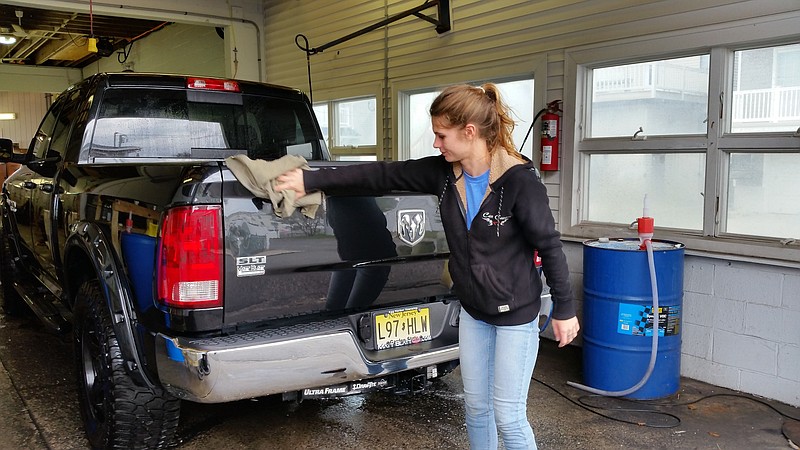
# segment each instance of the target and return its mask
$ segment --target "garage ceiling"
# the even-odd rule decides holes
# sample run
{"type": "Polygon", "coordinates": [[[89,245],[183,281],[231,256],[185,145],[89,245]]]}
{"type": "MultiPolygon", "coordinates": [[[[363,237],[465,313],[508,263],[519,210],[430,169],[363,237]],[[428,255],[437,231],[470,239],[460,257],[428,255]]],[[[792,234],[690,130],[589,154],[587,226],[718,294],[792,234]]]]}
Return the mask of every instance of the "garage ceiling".
{"type": "Polygon", "coordinates": [[[108,56],[121,49],[136,40],[161,29],[170,23],[161,21],[111,17],[94,14],[56,11],[0,4],[0,35],[15,37],[17,41],[13,44],[0,44],[0,63],[30,66],[46,66],[82,68],[104,56],[108,56]],[[88,38],[93,31],[95,37],[99,39],[98,45],[99,53],[88,52],[88,38]]]}

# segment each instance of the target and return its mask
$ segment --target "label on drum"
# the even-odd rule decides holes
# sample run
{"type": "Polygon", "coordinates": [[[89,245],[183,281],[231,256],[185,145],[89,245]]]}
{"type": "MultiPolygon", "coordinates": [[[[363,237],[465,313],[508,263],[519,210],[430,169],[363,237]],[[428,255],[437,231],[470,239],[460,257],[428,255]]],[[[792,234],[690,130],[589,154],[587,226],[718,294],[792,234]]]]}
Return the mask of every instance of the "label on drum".
{"type": "MultiPolygon", "coordinates": [[[[652,306],[620,303],[618,319],[617,332],[621,334],[637,336],[652,336],[653,330],[653,315],[652,306]]],[[[675,335],[678,335],[680,331],[681,307],[679,305],[659,306],[659,325],[658,329],[659,337],[675,335]]]]}

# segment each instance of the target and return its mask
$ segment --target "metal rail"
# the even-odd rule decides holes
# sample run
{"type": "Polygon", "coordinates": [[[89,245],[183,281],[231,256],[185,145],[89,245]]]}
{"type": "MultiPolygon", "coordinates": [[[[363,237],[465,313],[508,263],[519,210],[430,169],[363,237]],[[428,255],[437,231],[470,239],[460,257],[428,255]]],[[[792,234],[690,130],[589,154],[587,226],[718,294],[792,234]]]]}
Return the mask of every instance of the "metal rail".
{"type": "Polygon", "coordinates": [[[320,53],[327,49],[385,26],[412,15],[435,25],[437,33],[441,34],[451,30],[450,11],[450,0],[430,0],[419,6],[394,15],[374,24],[368,26],[345,36],[322,45],[318,47],[309,48],[307,39],[301,34],[296,35],[296,44],[309,55],[320,53]],[[435,6],[438,8],[437,20],[420,12],[435,6]],[[297,40],[301,36],[306,40],[306,47],[301,46],[297,40]]]}

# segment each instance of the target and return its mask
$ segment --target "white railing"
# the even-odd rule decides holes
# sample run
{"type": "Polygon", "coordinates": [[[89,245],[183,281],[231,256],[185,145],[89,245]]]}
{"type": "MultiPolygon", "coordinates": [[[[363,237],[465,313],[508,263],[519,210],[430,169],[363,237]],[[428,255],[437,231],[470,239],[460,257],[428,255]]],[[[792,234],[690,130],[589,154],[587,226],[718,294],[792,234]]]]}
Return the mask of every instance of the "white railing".
{"type": "Polygon", "coordinates": [[[765,122],[800,121],[800,87],[791,87],[787,88],[778,87],[769,89],[734,91],[732,101],[732,114],[734,122],[765,122]]]}
{"type": "Polygon", "coordinates": [[[599,69],[593,71],[593,93],[604,95],[627,92],[649,92],[648,97],[656,97],[658,92],[668,92],[706,96],[708,89],[708,74],[706,69],[696,68],[659,62],[599,69]]]}
{"type": "MultiPolygon", "coordinates": [[[[655,98],[679,95],[682,96],[707,97],[708,75],[704,69],[660,62],[650,63],[593,70],[593,87],[594,101],[602,101],[629,100],[633,98],[655,98]]],[[[779,87],[764,89],[735,91],[732,96],[731,106],[732,110],[732,122],[737,123],[776,122],[800,122],[800,86],[796,87],[779,87]]]]}

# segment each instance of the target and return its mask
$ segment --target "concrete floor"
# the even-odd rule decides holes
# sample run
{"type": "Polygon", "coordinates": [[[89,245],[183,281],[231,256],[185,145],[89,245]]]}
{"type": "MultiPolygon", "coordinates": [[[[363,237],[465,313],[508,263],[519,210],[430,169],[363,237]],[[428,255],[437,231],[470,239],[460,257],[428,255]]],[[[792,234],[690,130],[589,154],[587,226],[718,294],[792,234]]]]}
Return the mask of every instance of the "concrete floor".
{"type": "MultiPolygon", "coordinates": [[[[576,347],[557,349],[553,342],[543,339],[539,359],[529,395],[529,415],[541,449],[788,449],[791,445],[781,430],[785,424],[797,428],[797,422],[785,416],[800,418],[800,409],[734,392],[688,379],[682,379],[679,394],[658,401],[638,402],[589,396],[566,385],[566,381],[580,381],[581,349],[576,347]]],[[[400,449],[467,448],[460,375],[458,370],[444,378],[426,393],[403,397],[378,393],[333,400],[288,403],[274,397],[217,405],[184,404],[179,432],[182,441],[176,448],[183,450],[206,449],[360,449],[393,448],[400,449]]],[[[0,449],[86,449],[75,398],[70,344],[44,332],[34,319],[0,318],[0,449]]]]}

